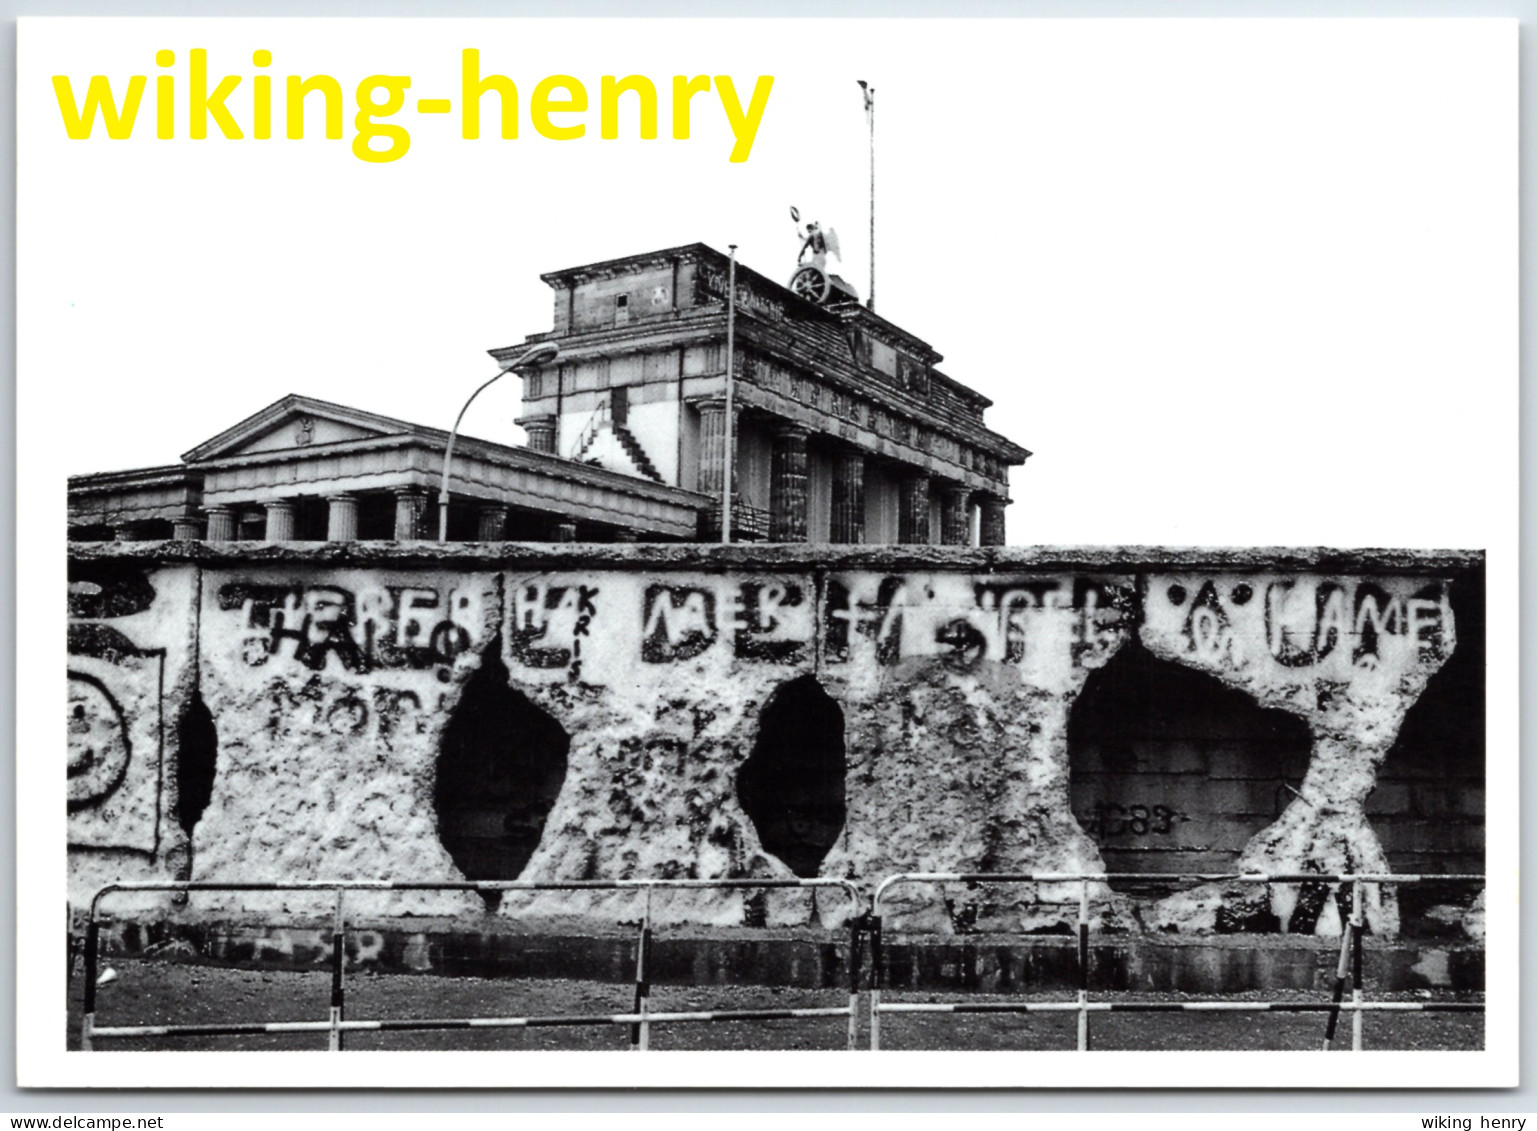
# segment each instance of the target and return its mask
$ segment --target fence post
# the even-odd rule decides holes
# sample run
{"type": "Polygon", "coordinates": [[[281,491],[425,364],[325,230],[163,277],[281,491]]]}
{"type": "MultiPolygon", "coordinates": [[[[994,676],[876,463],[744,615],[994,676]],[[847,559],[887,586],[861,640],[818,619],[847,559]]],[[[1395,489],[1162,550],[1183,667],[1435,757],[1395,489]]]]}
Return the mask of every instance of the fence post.
{"type": "Polygon", "coordinates": [[[328,1051],[338,1052],[343,1050],[343,1035],[340,1026],[344,1013],[344,993],[343,980],[345,960],[345,932],[343,908],[345,889],[339,887],[336,891],[336,900],[333,929],[332,974],[331,999],[329,1015],[331,1028],[329,1032],[328,1051]]]}
{"type": "Polygon", "coordinates": [[[1352,1026],[1352,1051],[1362,1051],[1364,1012],[1360,1007],[1363,997],[1362,941],[1364,925],[1364,888],[1361,880],[1357,878],[1353,881],[1351,930],[1353,1003],[1358,1007],[1353,1011],[1352,1026]]]}
{"type": "Polygon", "coordinates": [[[640,1021],[631,1025],[631,1046],[640,1051],[646,1051],[649,1046],[649,1022],[647,1018],[649,1007],[649,977],[647,969],[647,962],[651,939],[652,895],[654,888],[647,882],[642,928],[638,944],[634,1002],[634,1012],[640,1014],[640,1021]]]}
{"type": "Polygon", "coordinates": [[[1089,887],[1087,878],[1080,881],[1080,894],[1078,918],[1078,957],[1079,975],[1077,1043],[1078,1051],[1089,1051],[1089,1015],[1088,1010],[1089,970],[1089,887]]]}
{"type": "Polygon", "coordinates": [[[870,1050],[877,1051],[880,1047],[880,997],[884,974],[882,920],[880,915],[872,911],[870,918],[871,986],[870,995],[870,1050]]]}
{"type": "Polygon", "coordinates": [[[1351,922],[1353,916],[1347,916],[1336,902],[1336,907],[1339,912],[1341,931],[1341,940],[1332,995],[1332,1004],[1336,1007],[1329,1012],[1323,1047],[1323,1051],[1329,1051],[1336,1034],[1339,1017],[1341,1011],[1338,1007],[1343,999],[1344,988],[1349,966],[1353,933],[1351,922]]]}
{"type": "Polygon", "coordinates": [[[84,974],[84,992],[81,1043],[82,1051],[93,1051],[92,1035],[96,1005],[96,995],[98,972],[99,927],[95,912],[95,904],[93,900],[85,937],[84,974]]]}
{"type": "Polygon", "coordinates": [[[850,918],[849,964],[849,1017],[847,1049],[853,1052],[857,1046],[858,1014],[857,1010],[860,988],[862,947],[861,933],[865,924],[865,917],[855,906],[855,914],[850,918]]]}

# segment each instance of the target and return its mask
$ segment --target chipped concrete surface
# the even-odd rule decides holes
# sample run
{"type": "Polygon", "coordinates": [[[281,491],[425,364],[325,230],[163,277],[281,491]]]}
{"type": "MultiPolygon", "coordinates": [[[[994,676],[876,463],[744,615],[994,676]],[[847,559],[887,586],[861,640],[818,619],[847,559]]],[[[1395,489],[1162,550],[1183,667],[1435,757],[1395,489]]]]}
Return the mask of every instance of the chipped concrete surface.
{"type": "MultiPolygon", "coordinates": [[[[1133,587],[1130,577],[1056,574],[975,576],[913,573],[895,583],[879,574],[839,574],[829,582],[829,618],[833,618],[821,672],[831,694],[845,706],[849,760],[849,830],[824,865],[854,876],[881,876],[904,871],[1104,871],[1098,849],[1072,816],[1068,795],[1067,718],[1089,672],[1104,665],[1127,638],[1133,587]]],[[[887,903],[894,927],[917,930],[1045,930],[1077,921],[1077,884],[980,888],[902,886],[887,903]]],[[[1123,898],[1096,884],[1091,893],[1096,921],[1116,925],[1124,920],[1123,898]]]]}
{"type": "MultiPolygon", "coordinates": [[[[1301,797],[1243,850],[1240,868],[1273,870],[1389,870],[1361,806],[1407,709],[1456,644],[1444,577],[1477,556],[1363,550],[1354,573],[1339,571],[1340,552],[772,547],[483,547],[360,544],[246,547],[243,565],[228,546],[172,544],[73,548],[72,577],[115,571],[152,604],[112,618],[84,587],[73,606],[71,666],[90,664],[104,687],[130,687],[136,658],[85,639],[110,618],[137,650],[165,649],[170,675],[157,696],[121,694],[126,734],[156,715],[174,721],[198,686],[219,732],[215,793],[188,846],[175,821],[174,748],[162,754],[160,810],[147,823],[158,840],[104,855],[91,837],[143,836],[143,806],[90,805],[72,817],[71,900],[109,879],[377,878],[451,881],[463,878],[438,838],[432,791],[441,735],[484,653],[498,648],[511,682],[570,735],[567,775],[522,879],[794,877],[764,846],[737,797],[736,776],[752,749],[762,707],[785,682],[812,673],[844,713],[846,818],[819,874],[870,882],[897,871],[1101,871],[1102,858],[1069,806],[1066,719],[1087,678],[1138,630],[1142,646],[1305,719],[1315,738],[1301,797]]],[[[1077,919],[1077,884],[1036,891],[951,885],[907,892],[892,905],[894,927],[933,931],[1055,931],[1077,919]]],[[[797,892],[658,894],[655,920],[729,926],[843,922],[841,897],[797,892]]],[[[1142,917],[1149,928],[1201,932],[1244,926],[1254,895],[1216,888],[1174,897],[1142,917]]],[[[559,893],[508,896],[499,913],[548,921],[638,919],[634,894],[559,893]]],[[[478,897],[450,893],[357,897],[380,914],[484,915],[478,897]]],[[[1098,927],[1137,929],[1123,896],[1095,884],[1090,914],[1098,927]]],[[[1373,896],[1372,929],[1390,935],[1397,924],[1392,895],[1373,896]]],[[[263,907],[296,915],[320,913],[313,898],[269,897],[263,907]]],[[[199,893],[188,913],[225,915],[238,901],[199,893]]],[[[1287,924],[1297,911],[1283,894],[1262,910],[1287,924]]],[[[112,718],[92,700],[82,734],[112,718]]],[[[1320,934],[1336,918],[1312,909],[1320,934]]]]}
{"type": "MultiPolygon", "coordinates": [[[[177,718],[195,683],[197,572],[184,568],[121,568],[109,561],[75,571],[69,584],[68,687],[66,730],[70,901],[79,904],[104,883],[117,879],[151,881],[185,879],[187,838],[171,817],[176,805],[177,718]]],[[[125,901],[128,906],[147,903],[143,898],[125,901]]]]}
{"type": "MultiPolygon", "coordinates": [[[[197,880],[248,880],[256,874],[297,880],[319,878],[433,880],[452,876],[454,869],[439,839],[430,796],[440,737],[465,683],[500,621],[500,578],[494,574],[313,571],[299,579],[276,570],[204,573],[199,634],[203,695],[219,733],[218,768],[211,801],[193,833],[193,868],[197,880]]],[[[395,912],[423,914],[474,910],[475,897],[445,893],[388,897],[395,912]]],[[[243,896],[245,906],[308,907],[316,900],[302,896],[243,896]]],[[[192,899],[211,911],[228,905],[229,897],[199,892],[192,899]]],[[[363,909],[376,897],[357,896],[363,909]]]]}
{"type": "MultiPolygon", "coordinates": [[[[1376,771],[1393,743],[1407,711],[1455,648],[1455,631],[1445,582],[1423,576],[1371,579],[1266,573],[1237,575],[1182,573],[1151,575],[1145,581],[1141,640],[1155,655],[1197,668],[1253,696],[1260,705],[1293,713],[1309,725],[1313,738],[1311,757],[1298,794],[1274,824],[1256,834],[1238,856],[1236,872],[1390,872],[1388,862],[1363,809],[1376,781],[1376,771]]],[[[1163,930],[1216,930],[1224,909],[1241,921],[1263,893],[1252,884],[1229,884],[1215,905],[1206,891],[1179,893],[1161,902],[1149,924],[1163,930]]],[[[1390,886],[1369,885],[1365,893],[1366,916],[1373,931],[1390,936],[1398,930],[1397,896],[1390,886]]],[[[1284,931],[1294,915],[1296,896],[1283,887],[1271,888],[1269,910],[1284,931]]],[[[1317,914],[1313,930],[1325,935],[1339,933],[1338,916],[1317,914]]]]}

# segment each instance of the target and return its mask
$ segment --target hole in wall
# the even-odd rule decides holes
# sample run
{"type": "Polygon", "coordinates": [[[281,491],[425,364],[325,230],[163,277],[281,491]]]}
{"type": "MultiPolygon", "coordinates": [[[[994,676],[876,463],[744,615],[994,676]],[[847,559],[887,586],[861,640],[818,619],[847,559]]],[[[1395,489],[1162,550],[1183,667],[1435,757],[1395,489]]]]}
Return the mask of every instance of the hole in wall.
{"type": "MultiPolygon", "coordinates": [[[[434,794],[440,840],[461,872],[470,880],[516,880],[536,849],[565,778],[570,738],[559,722],[510,685],[508,670],[495,649],[483,656],[479,669],[471,676],[441,741],[434,794]]],[[[502,893],[480,893],[490,912],[499,906],[502,893]]]]}
{"type": "Polygon", "coordinates": [[[737,776],[737,791],[740,804],[756,830],[765,850],[785,863],[798,877],[813,878],[842,831],[846,817],[845,783],[846,763],[843,711],[812,676],[807,675],[784,684],[771,695],[761,711],[757,740],[737,776]]]}
{"type": "MultiPolygon", "coordinates": [[[[1426,875],[1485,872],[1486,769],[1485,704],[1485,579],[1480,571],[1453,580],[1449,593],[1458,642],[1454,651],[1407,712],[1397,738],[1378,771],[1376,788],[1366,801],[1366,811],[1394,872],[1426,875]]],[[[1444,911],[1468,905],[1481,887],[1478,883],[1431,881],[1399,887],[1399,909],[1404,933],[1413,936],[1460,935],[1459,918],[1446,919],[1444,911]]]]}
{"type": "MultiPolygon", "coordinates": [[[[1072,809],[1081,826],[1095,841],[1110,872],[1220,872],[1228,869],[1251,837],[1274,820],[1294,797],[1288,788],[1299,787],[1312,747],[1305,722],[1280,710],[1260,708],[1248,694],[1226,686],[1212,676],[1154,656],[1133,637],[1104,667],[1091,674],[1069,717],[1068,736],[1072,809]]],[[[1181,884],[1118,884],[1154,898],[1181,884]]]]}
{"type": "Polygon", "coordinates": [[[218,735],[212,716],[199,691],[195,689],[177,725],[177,820],[190,841],[194,829],[210,803],[217,771],[218,735]]]}

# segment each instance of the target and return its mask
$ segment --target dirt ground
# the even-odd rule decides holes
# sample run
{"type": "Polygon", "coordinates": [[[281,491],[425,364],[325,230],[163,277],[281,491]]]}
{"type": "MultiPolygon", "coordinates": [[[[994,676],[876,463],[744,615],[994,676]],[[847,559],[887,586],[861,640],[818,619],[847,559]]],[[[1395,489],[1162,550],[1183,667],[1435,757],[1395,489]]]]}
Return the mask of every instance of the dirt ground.
{"type": "MultiPolygon", "coordinates": [[[[329,1016],[329,973],[238,969],[141,960],[112,961],[117,977],[98,991],[96,1026],[324,1020],[329,1016]]],[[[346,980],[346,1016],[351,1020],[623,1013],[633,1006],[633,986],[580,980],[519,980],[349,973],[346,980]]],[[[1091,1021],[1091,1048],[1102,1050],[1294,1050],[1320,1048],[1327,1020],[1325,1014],[1239,1013],[1094,1014],[1091,1021]]],[[[1075,1048],[1076,1016],[1070,1014],[882,1015],[882,1048],[945,1050],[1063,1050],[1075,1048]]],[[[624,1049],[630,1047],[630,1026],[611,1024],[579,1027],[346,1034],[347,1050],[624,1049]]],[[[738,1022],[656,1024],[651,1029],[651,1049],[839,1050],[847,1045],[847,1017],[738,1022]]],[[[1364,1046],[1376,1050],[1477,1050],[1483,1045],[1482,1014],[1368,1014],[1364,1021],[1364,1046]]],[[[651,1011],[846,1006],[846,991],[733,986],[656,986],[651,991],[651,1011]]],[[[219,1050],[325,1049],[326,1033],[100,1039],[97,1049],[219,1050]]],[[[83,976],[78,964],[69,986],[69,1049],[79,1048],[83,976]]],[[[884,994],[884,1001],[931,1002],[991,1000],[952,994],[904,992],[884,994]]],[[[868,995],[862,995],[858,1046],[868,1047],[868,995]]],[[[1253,1000],[1309,1000],[1308,994],[1232,995],[1253,1000]]],[[[1350,1017],[1341,1017],[1335,1048],[1349,1049],[1350,1017]]],[[[1187,995],[1137,994],[1135,1000],[1203,1000],[1187,995]]],[[[1022,995],[1027,1000],[1064,1000],[1060,994],[1022,995]]]]}

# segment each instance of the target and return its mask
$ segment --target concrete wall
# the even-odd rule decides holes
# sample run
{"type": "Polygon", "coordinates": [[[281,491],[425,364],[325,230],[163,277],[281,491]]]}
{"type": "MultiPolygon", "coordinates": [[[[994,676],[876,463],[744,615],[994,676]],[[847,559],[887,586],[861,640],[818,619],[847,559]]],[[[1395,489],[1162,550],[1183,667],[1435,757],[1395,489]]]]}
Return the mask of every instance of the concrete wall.
{"type": "MultiPolygon", "coordinates": [[[[1252,823],[1209,858],[1237,870],[1391,870],[1367,804],[1408,712],[1458,646],[1453,590],[1482,583],[1478,554],[759,547],[526,547],[158,544],[72,548],[70,601],[70,898],[77,904],[110,878],[240,880],[313,878],[460,879],[436,815],[439,758],[473,680],[483,696],[488,672],[520,711],[540,711],[566,732],[565,769],[522,879],[793,876],[763,842],[794,826],[822,844],[819,874],[873,881],[896,871],[1103,870],[1108,780],[1120,775],[1132,803],[1237,812],[1252,823]],[[1250,798],[1256,733],[1216,696],[1203,734],[1130,733],[1131,755],[1107,753],[1105,732],[1074,716],[1081,694],[1124,651],[1221,688],[1229,703],[1289,720],[1294,729],[1279,777],[1292,793],[1250,798]],[[782,716],[842,720],[841,738],[810,754],[767,734],[777,694],[782,716]],[[747,762],[786,816],[760,833],[737,788],[747,762]],[[203,703],[217,736],[217,751],[181,751],[182,719],[203,703]],[[835,791],[796,796],[808,757],[842,760],[835,791]],[[179,793],[206,757],[213,780],[206,807],[191,813],[179,793]]],[[[1132,930],[1338,929],[1334,916],[1296,907],[1295,890],[1213,885],[1140,897],[1096,884],[1092,912],[1101,925],[1132,930]]],[[[912,889],[893,905],[893,926],[926,930],[1058,930],[1076,916],[1076,888],[912,889]]],[[[836,902],[793,891],[768,897],[690,893],[660,901],[659,919],[758,926],[838,919],[836,902]]],[[[509,896],[496,910],[556,922],[626,913],[618,896],[509,896]]],[[[360,897],[359,909],[402,914],[485,914],[475,895],[360,897]]],[[[1399,907],[1390,892],[1370,900],[1372,928],[1395,933],[1399,907]]],[[[319,915],[314,900],[275,896],[240,906],[319,915]]],[[[229,915],[230,897],[196,894],[189,914],[229,915]]]]}

